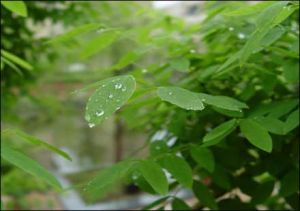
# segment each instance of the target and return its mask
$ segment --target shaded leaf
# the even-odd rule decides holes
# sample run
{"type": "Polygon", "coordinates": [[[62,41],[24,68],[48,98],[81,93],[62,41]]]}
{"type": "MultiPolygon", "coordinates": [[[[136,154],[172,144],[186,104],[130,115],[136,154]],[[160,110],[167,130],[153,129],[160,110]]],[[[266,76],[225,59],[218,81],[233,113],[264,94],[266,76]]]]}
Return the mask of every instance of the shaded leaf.
{"type": "Polygon", "coordinates": [[[212,152],[209,149],[201,147],[202,146],[194,146],[196,147],[192,147],[190,152],[192,157],[198,164],[200,166],[204,168],[210,172],[212,172],[214,171],[215,163],[214,157],[212,152]]]}
{"type": "Polygon", "coordinates": [[[27,70],[32,70],[33,68],[30,64],[22,59],[11,53],[2,49],[1,50],[1,55],[7,59],[18,65],[27,70]]]}
{"type": "Polygon", "coordinates": [[[218,210],[218,207],[212,194],[208,188],[200,182],[194,181],[193,186],[193,191],[196,197],[197,197],[201,204],[203,204],[213,210],[218,210]]]}
{"type": "Polygon", "coordinates": [[[281,181],[280,194],[281,195],[284,197],[290,196],[290,195],[299,191],[299,171],[295,169],[291,171],[290,171],[285,175],[281,181]]]}
{"type": "Polygon", "coordinates": [[[284,132],[287,133],[296,128],[299,124],[299,109],[298,109],[294,111],[288,116],[284,126],[284,132]]]}
{"type": "Polygon", "coordinates": [[[171,60],[170,64],[171,68],[172,68],[177,71],[182,72],[187,72],[189,71],[190,61],[188,59],[184,58],[178,58],[171,60]]]}
{"type": "Polygon", "coordinates": [[[253,120],[249,119],[241,119],[239,125],[240,123],[240,127],[241,131],[248,141],[255,146],[267,152],[271,152],[272,150],[272,140],[266,129],[264,128],[258,123],[253,120]]]}
{"type": "Polygon", "coordinates": [[[191,209],[184,201],[179,198],[175,197],[172,202],[172,210],[191,210],[191,209]]]}
{"type": "Polygon", "coordinates": [[[168,196],[164,197],[163,197],[157,200],[156,200],[153,202],[149,204],[142,208],[144,209],[141,210],[149,210],[155,207],[163,202],[164,202],[170,197],[168,196]]]}

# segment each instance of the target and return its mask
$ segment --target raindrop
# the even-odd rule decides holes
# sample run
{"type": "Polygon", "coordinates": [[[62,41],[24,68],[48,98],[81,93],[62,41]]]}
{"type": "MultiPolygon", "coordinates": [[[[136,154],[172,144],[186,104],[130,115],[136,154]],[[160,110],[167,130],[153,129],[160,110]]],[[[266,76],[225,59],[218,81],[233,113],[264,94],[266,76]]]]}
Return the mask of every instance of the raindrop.
{"type": "Polygon", "coordinates": [[[142,73],[147,73],[149,71],[146,69],[142,69],[142,73]]]}
{"type": "Polygon", "coordinates": [[[115,89],[119,89],[122,88],[122,84],[115,84],[115,89]]]}
{"type": "Polygon", "coordinates": [[[90,119],[90,115],[86,115],[86,117],[85,117],[87,121],[90,121],[91,117],[90,119]]]}
{"type": "Polygon", "coordinates": [[[114,97],[113,96],[111,93],[109,96],[110,99],[114,97]]]}
{"type": "Polygon", "coordinates": [[[242,110],[239,110],[239,112],[242,112],[242,110]]]}
{"type": "Polygon", "coordinates": [[[136,175],[132,176],[133,181],[134,180],[137,180],[139,178],[137,177],[139,176],[136,175]]]}
{"type": "Polygon", "coordinates": [[[105,87],[107,85],[103,84],[102,87],[105,87]]]}
{"type": "Polygon", "coordinates": [[[118,100],[117,98],[116,102],[120,102],[119,98],[118,100]]]}
{"type": "Polygon", "coordinates": [[[227,28],[230,30],[228,31],[233,31],[235,29],[232,27],[227,28]]]}
{"type": "Polygon", "coordinates": [[[192,50],[191,48],[190,53],[195,53],[196,52],[193,48],[192,50]]]}
{"type": "Polygon", "coordinates": [[[123,92],[126,91],[126,90],[125,86],[122,90],[123,92]]]}
{"type": "Polygon", "coordinates": [[[87,125],[91,128],[95,126],[95,124],[94,123],[90,123],[87,125]]]}
{"type": "Polygon", "coordinates": [[[238,33],[238,35],[237,35],[239,39],[245,39],[245,34],[243,33],[238,33]]]}
{"type": "Polygon", "coordinates": [[[171,95],[174,93],[170,92],[167,94],[171,95]]]}
{"type": "Polygon", "coordinates": [[[117,107],[116,110],[119,110],[120,108],[121,107],[117,107]]]}
{"type": "Polygon", "coordinates": [[[105,113],[104,112],[102,109],[100,112],[96,112],[96,116],[100,117],[101,116],[105,113]]]}

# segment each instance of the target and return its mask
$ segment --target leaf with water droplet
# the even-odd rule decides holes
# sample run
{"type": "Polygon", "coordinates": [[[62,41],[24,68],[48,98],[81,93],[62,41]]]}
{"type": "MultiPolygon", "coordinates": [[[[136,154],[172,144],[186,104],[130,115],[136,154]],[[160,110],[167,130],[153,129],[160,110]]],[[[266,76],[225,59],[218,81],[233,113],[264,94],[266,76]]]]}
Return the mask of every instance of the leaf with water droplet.
{"type": "Polygon", "coordinates": [[[204,108],[202,101],[199,96],[198,93],[192,92],[188,90],[178,87],[158,87],[157,92],[158,96],[163,100],[171,103],[188,110],[203,110],[204,108]]]}
{"type": "Polygon", "coordinates": [[[106,118],[112,114],[127,102],[127,101],[132,95],[135,89],[135,79],[130,75],[126,75],[122,76],[118,76],[106,79],[97,83],[99,88],[92,94],[88,101],[86,106],[86,110],[85,119],[89,122],[89,126],[92,127],[102,122],[106,118]]]}

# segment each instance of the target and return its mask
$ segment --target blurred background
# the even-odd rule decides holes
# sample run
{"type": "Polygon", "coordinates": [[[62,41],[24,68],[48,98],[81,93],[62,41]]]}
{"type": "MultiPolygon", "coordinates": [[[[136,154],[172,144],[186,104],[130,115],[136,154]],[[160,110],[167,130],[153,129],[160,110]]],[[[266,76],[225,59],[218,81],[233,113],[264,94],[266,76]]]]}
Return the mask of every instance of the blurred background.
{"type": "MultiPolygon", "coordinates": [[[[1,129],[18,128],[27,133],[62,149],[72,157],[73,161],[71,162],[45,150],[15,140],[11,140],[53,173],[67,190],[61,193],[55,192],[52,188],[42,181],[30,176],[22,171],[1,160],[1,197],[2,201],[8,209],[65,209],[69,210],[80,209],[132,209],[139,208],[153,201],[157,197],[146,194],[142,194],[136,186],[121,186],[112,191],[108,196],[92,202],[77,186],[91,179],[99,170],[131,155],[138,157],[146,156],[148,152],[143,147],[148,137],[136,130],[140,125],[140,120],[134,119],[128,124],[122,119],[113,116],[100,125],[94,128],[89,128],[87,123],[84,119],[84,108],[90,93],[74,93],[74,91],[113,74],[105,70],[116,62],[119,57],[134,46],[130,40],[122,41],[87,60],[79,59],[78,53],[82,47],[82,38],[75,39],[65,45],[47,45],[46,41],[77,26],[88,23],[97,22],[116,27],[120,25],[133,28],[137,25],[146,24],[153,20],[173,16],[177,17],[187,24],[200,21],[204,18],[203,7],[205,2],[197,1],[113,2],[30,1],[26,3],[28,10],[28,17],[24,18],[12,13],[1,6],[1,49],[6,49],[27,61],[33,66],[33,70],[25,70],[13,69],[6,65],[1,72],[1,129]]],[[[134,67],[139,69],[143,65],[159,59],[162,55],[150,55],[134,67]]],[[[163,130],[152,134],[152,139],[161,139],[164,135],[163,130]]],[[[186,198],[190,196],[189,192],[182,191],[181,195],[186,198]]],[[[141,68],[141,74],[147,73],[146,69],[141,68]]],[[[150,32],[144,29],[145,35],[150,32]]]]}

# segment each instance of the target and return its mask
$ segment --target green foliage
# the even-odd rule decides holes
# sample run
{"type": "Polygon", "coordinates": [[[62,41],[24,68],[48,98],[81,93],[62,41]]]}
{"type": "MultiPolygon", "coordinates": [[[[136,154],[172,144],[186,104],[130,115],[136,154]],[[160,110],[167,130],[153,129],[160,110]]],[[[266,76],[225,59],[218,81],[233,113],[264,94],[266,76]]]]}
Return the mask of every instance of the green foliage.
{"type": "Polygon", "coordinates": [[[22,1],[1,1],[1,3],[4,7],[13,12],[21,16],[26,17],[27,17],[27,9],[25,3],[22,1]]]}

